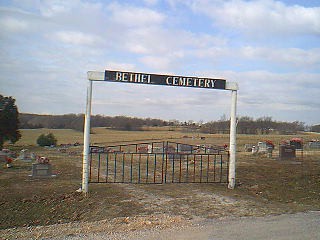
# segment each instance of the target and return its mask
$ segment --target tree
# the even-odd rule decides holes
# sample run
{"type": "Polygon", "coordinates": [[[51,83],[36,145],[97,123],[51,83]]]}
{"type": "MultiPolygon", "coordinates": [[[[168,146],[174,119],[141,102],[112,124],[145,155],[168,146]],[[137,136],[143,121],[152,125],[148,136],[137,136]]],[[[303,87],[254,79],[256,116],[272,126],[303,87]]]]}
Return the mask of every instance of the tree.
{"type": "Polygon", "coordinates": [[[320,123],[319,125],[315,125],[311,127],[311,131],[314,132],[318,132],[319,134],[320,130],[320,123]]]}
{"type": "Polygon", "coordinates": [[[17,106],[15,104],[15,99],[11,97],[6,97],[0,94],[0,150],[2,150],[4,142],[9,141],[13,143],[17,142],[21,137],[21,135],[19,131],[19,121],[18,116],[19,114],[17,106]]]}
{"type": "Polygon", "coordinates": [[[40,146],[56,146],[57,142],[57,140],[53,134],[51,133],[50,133],[46,135],[45,134],[41,134],[38,138],[37,140],[37,144],[40,146]]]}

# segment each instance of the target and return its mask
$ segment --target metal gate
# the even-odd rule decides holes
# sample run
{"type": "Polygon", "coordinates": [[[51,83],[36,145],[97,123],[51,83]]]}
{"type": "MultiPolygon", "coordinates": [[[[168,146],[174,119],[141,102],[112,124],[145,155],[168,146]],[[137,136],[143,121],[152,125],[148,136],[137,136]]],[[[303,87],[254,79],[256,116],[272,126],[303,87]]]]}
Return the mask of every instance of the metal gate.
{"type": "Polygon", "coordinates": [[[172,147],[172,142],[155,142],[151,143],[145,143],[113,146],[109,147],[100,147],[92,146],[90,149],[90,168],[89,183],[125,183],[148,184],[179,183],[228,183],[228,167],[229,157],[228,153],[220,151],[219,149],[212,150],[212,148],[199,150],[199,146],[194,146],[186,144],[174,143],[176,148],[172,147]]]}

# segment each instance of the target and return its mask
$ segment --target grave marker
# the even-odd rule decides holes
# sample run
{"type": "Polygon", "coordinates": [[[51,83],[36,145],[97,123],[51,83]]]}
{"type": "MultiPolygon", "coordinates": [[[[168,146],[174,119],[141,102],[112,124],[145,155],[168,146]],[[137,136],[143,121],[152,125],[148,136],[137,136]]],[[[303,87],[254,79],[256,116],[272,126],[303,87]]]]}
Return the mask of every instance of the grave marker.
{"type": "Polygon", "coordinates": [[[296,158],[296,150],[295,146],[291,145],[280,145],[279,153],[280,159],[281,160],[291,159],[296,158]]]}

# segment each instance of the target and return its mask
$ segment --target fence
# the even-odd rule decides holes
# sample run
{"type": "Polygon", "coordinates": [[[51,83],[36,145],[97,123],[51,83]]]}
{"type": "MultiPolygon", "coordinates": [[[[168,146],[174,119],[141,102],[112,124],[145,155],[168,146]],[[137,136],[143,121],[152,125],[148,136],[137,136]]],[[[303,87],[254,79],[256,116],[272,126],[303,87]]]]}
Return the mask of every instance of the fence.
{"type": "MultiPolygon", "coordinates": [[[[110,151],[111,147],[105,148],[100,148],[92,147],[90,154],[90,168],[89,183],[127,183],[148,184],[152,183],[156,184],[169,183],[227,183],[228,179],[228,167],[229,157],[227,153],[218,151],[214,153],[193,153],[194,149],[189,146],[189,149],[185,148],[185,152],[177,152],[177,150],[169,147],[170,145],[166,143],[157,143],[161,148],[159,146],[147,149],[136,144],[122,145],[121,151],[118,149],[110,151]],[[125,147],[128,151],[132,147],[139,152],[122,152],[125,147]]],[[[176,146],[180,151],[183,147],[176,146]]],[[[205,152],[210,152],[207,148],[205,152]]],[[[157,145],[154,142],[153,146],[157,145]]]]}

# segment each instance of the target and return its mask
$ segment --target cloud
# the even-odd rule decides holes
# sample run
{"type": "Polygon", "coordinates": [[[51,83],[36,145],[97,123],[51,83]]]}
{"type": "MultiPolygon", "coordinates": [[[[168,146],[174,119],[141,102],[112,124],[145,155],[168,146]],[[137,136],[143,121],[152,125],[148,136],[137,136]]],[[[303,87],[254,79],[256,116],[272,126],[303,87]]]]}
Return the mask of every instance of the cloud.
{"type": "Polygon", "coordinates": [[[217,37],[206,34],[198,33],[194,33],[187,31],[179,29],[168,29],[163,26],[154,26],[150,27],[130,29],[127,33],[127,38],[125,38],[125,45],[130,51],[141,54],[161,54],[172,53],[172,51],[181,51],[182,49],[187,52],[188,51],[193,51],[196,49],[206,49],[211,46],[223,46],[226,44],[226,40],[222,38],[217,37]]]}
{"type": "Polygon", "coordinates": [[[244,66],[250,66],[251,70],[259,70],[264,69],[276,72],[280,70],[285,71],[291,71],[293,67],[295,72],[307,71],[318,72],[320,68],[320,48],[303,49],[299,48],[280,48],[265,46],[252,46],[249,45],[237,48],[228,46],[216,46],[205,48],[199,48],[192,52],[197,59],[205,59],[208,61],[215,63],[220,63],[227,62],[230,64],[233,60],[237,63],[241,58],[240,64],[244,66]]]}
{"type": "Polygon", "coordinates": [[[320,67],[320,48],[311,49],[307,50],[296,48],[283,48],[279,49],[262,47],[252,47],[248,46],[240,49],[240,53],[244,58],[256,60],[254,59],[262,59],[269,62],[267,64],[275,64],[288,65],[292,67],[303,69],[313,69],[318,70],[320,67]]]}
{"type": "Polygon", "coordinates": [[[267,71],[250,71],[244,72],[211,70],[200,73],[209,76],[222,76],[229,81],[236,81],[239,85],[239,91],[238,100],[239,110],[242,115],[260,116],[263,111],[265,115],[275,115],[276,112],[280,116],[293,112],[304,111],[313,111],[313,119],[319,118],[320,108],[320,95],[316,93],[320,90],[320,74],[314,73],[275,73],[267,71]]]}
{"type": "Polygon", "coordinates": [[[77,0],[65,1],[58,0],[56,1],[43,1],[40,6],[40,10],[43,16],[48,17],[53,17],[53,16],[69,12],[76,4],[80,4],[82,2],[77,0]]]}
{"type": "MultiPolygon", "coordinates": [[[[220,78],[238,82],[240,87],[238,106],[239,114],[257,117],[268,115],[281,120],[299,120],[314,122],[319,119],[320,57],[318,14],[319,8],[309,8],[301,6],[288,5],[279,1],[240,1],[205,0],[129,1],[35,1],[25,0],[0,3],[1,50],[0,63],[0,83],[3,93],[14,96],[22,111],[61,114],[71,112],[78,113],[84,111],[86,88],[86,71],[91,70],[104,71],[105,69],[205,77],[220,78]]],[[[211,91],[207,90],[108,83],[94,83],[94,113],[153,117],[204,120],[212,120],[230,112],[230,95],[228,91],[211,91]]]]}
{"type": "Polygon", "coordinates": [[[146,57],[142,57],[140,60],[143,64],[150,67],[154,69],[163,70],[168,69],[172,67],[173,62],[169,57],[165,56],[144,56],[146,57]]]}
{"type": "Polygon", "coordinates": [[[142,27],[140,26],[146,27],[150,25],[159,24],[161,24],[165,19],[165,15],[156,11],[152,10],[148,8],[129,6],[131,5],[121,5],[117,3],[113,3],[108,6],[108,10],[111,12],[111,16],[112,20],[121,25],[129,27],[142,27]]]}
{"type": "Polygon", "coordinates": [[[307,7],[296,5],[290,6],[278,1],[270,0],[248,1],[239,0],[227,1],[210,1],[194,0],[192,1],[187,1],[187,5],[199,14],[204,14],[211,19],[214,26],[222,29],[226,27],[252,36],[270,36],[271,33],[273,38],[274,37],[287,35],[308,34],[320,36],[320,7],[307,8],[307,7]]]}
{"type": "Polygon", "coordinates": [[[146,4],[152,6],[157,4],[158,2],[158,0],[143,0],[146,4]]]}
{"type": "Polygon", "coordinates": [[[4,17],[0,19],[0,28],[3,30],[1,31],[16,32],[26,31],[28,28],[28,23],[25,21],[21,20],[11,17],[4,17]]]}
{"type": "Polygon", "coordinates": [[[90,34],[76,31],[60,31],[53,33],[52,36],[54,39],[62,42],[67,44],[82,45],[93,45],[98,43],[102,41],[100,38],[100,37],[90,34]]]}

